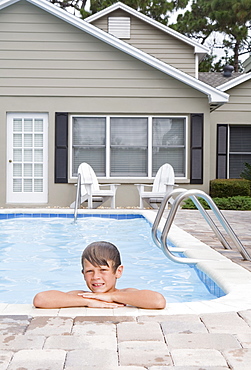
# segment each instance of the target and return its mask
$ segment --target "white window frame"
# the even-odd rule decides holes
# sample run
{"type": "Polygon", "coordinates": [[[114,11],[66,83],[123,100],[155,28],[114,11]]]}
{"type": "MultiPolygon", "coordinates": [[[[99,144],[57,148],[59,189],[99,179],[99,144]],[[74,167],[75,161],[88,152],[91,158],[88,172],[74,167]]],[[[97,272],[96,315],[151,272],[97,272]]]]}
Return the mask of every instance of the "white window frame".
{"type": "Polygon", "coordinates": [[[102,180],[106,180],[115,181],[116,179],[134,181],[138,179],[141,180],[152,180],[155,178],[151,175],[152,173],[152,122],[153,118],[180,118],[185,119],[185,138],[184,142],[185,147],[184,151],[185,157],[184,170],[185,174],[183,177],[179,177],[175,176],[176,180],[187,180],[188,168],[188,116],[184,115],[150,115],[152,116],[144,115],[92,115],[76,114],[70,115],[69,124],[69,167],[69,181],[76,181],[77,177],[72,175],[73,152],[72,147],[73,117],[105,117],[106,119],[106,177],[101,176],[97,177],[102,180]],[[110,117],[123,118],[133,118],[137,117],[148,118],[148,175],[144,177],[137,176],[133,177],[110,177],[110,158],[111,160],[110,151],[110,117]]]}

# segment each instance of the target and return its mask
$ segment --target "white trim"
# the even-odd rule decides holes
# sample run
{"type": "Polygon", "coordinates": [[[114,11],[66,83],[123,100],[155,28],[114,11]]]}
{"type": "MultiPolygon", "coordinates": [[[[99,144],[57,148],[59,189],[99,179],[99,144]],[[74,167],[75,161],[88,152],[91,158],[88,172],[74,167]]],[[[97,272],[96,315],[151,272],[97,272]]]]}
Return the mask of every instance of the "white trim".
{"type": "Polygon", "coordinates": [[[198,79],[199,75],[199,71],[198,73],[199,69],[199,57],[196,53],[195,58],[195,78],[198,79]]]}
{"type": "Polygon", "coordinates": [[[111,154],[110,156],[111,150],[110,146],[111,148],[110,131],[111,131],[110,124],[110,116],[106,116],[106,136],[105,140],[106,150],[106,169],[105,167],[106,178],[107,178],[111,177],[109,176],[111,168],[110,164],[111,154]]]}
{"type": "MultiPolygon", "coordinates": [[[[63,20],[85,32],[114,47],[149,65],[158,70],[182,82],[208,96],[209,103],[221,105],[228,102],[229,98],[229,95],[213,87],[208,85],[193,77],[161,61],[142,51],[96,27],[89,23],[80,19],[75,16],[44,0],[26,0],[26,1],[63,20]]],[[[3,0],[0,4],[0,10],[19,1],[21,0],[3,0]]]]}
{"type": "Polygon", "coordinates": [[[209,53],[209,49],[203,45],[183,35],[169,27],[164,25],[145,15],[121,2],[118,2],[86,18],[85,21],[90,23],[95,20],[108,14],[118,9],[121,9],[142,20],[165,32],[194,47],[194,52],[200,54],[204,55],[209,53]]]}
{"type": "Polygon", "coordinates": [[[153,116],[149,116],[148,121],[148,133],[147,131],[148,139],[148,178],[151,178],[152,170],[152,161],[153,160],[149,160],[150,157],[152,159],[152,146],[153,142],[152,137],[153,139],[152,130],[152,126],[153,128],[152,122],[153,116]]]}
{"type": "Polygon", "coordinates": [[[251,79],[251,72],[249,72],[241,75],[217,87],[217,89],[221,90],[222,91],[226,91],[234,87],[251,79]]]}

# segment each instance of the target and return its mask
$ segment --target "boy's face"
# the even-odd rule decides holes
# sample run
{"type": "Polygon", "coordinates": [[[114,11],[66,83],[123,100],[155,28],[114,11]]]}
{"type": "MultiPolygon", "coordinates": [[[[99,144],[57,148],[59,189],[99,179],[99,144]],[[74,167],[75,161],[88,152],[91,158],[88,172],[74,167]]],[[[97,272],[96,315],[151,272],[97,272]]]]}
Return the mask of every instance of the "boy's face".
{"type": "Polygon", "coordinates": [[[107,261],[110,266],[96,266],[92,265],[89,261],[85,259],[84,261],[83,272],[84,278],[88,287],[92,292],[97,293],[101,293],[111,292],[115,290],[116,281],[122,274],[123,268],[124,267],[120,265],[114,273],[113,266],[113,261],[107,261]]]}

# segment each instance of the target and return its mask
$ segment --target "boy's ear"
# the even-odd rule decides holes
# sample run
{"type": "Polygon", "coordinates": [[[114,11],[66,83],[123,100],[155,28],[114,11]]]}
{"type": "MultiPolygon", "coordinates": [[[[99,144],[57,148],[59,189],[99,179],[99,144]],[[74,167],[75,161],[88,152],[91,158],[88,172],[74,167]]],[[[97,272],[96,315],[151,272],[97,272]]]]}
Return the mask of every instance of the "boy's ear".
{"type": "Polygon", "coordinates": [[[125,268],[121,265],[119,266],[118,267],[116,271],[115,275],[117,279],[120,278],[123,272],[123,268],[125,268]]]}

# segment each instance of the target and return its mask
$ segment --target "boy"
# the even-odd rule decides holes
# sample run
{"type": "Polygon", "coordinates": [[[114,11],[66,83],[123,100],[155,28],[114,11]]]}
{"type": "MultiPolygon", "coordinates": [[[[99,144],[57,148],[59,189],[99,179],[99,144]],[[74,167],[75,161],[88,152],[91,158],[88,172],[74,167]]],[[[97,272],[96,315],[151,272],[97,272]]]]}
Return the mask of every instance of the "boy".
{"type": "Polygon", "coordinates": [[[102,241],[92,243],[85,249],[82,255],[82,272],[87,285],[91,292],[79,291],[71,291],[66,293],[54,290],[38,293],[34,298],[33,303],[36,308],[56,308],[77,307],[110,308],[115,308],[127,305],[135,306],[140,308],[153,309],[164,309],[166,303],[165,299],[160,293],[148,290],[138,290],[133,288],[121,289],[116,289],[116,280],[121,277],[123,270],[121,263],[120,254],[116,246],[108,242],[102,241]]]}

